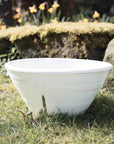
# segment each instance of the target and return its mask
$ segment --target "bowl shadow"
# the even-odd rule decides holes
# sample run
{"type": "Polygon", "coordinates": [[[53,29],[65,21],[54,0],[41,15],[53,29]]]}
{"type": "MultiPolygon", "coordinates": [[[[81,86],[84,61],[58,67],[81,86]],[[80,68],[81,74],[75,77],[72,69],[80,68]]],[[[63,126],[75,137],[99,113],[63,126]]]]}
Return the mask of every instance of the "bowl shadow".
{"type": "Polygon", "coordinates": [[[114,99],[111,97],[114,96],[114,94],[109,92],[108,94],[108,92],[105,94],[98,94],[97,96],[91,105],[85,113],[81,115],[75,116],[76,115],[72,116],[69,116],[66,112],[65,114],[61,113],[56,113],[54,117],[56,117],[57,122],[61,123],[62,125],[62,123],[68,126],[72,126],[77,125],[75,126],[80,128],[83,127],[88,127],[88,124],[91,128],[92,125],[96,124],[100,127],[103,127],[105,125],[109,127],[112,127],[112,122],[114,125],[114,99]],[[113,96],[110,96],[111,95],[113,96]]]}

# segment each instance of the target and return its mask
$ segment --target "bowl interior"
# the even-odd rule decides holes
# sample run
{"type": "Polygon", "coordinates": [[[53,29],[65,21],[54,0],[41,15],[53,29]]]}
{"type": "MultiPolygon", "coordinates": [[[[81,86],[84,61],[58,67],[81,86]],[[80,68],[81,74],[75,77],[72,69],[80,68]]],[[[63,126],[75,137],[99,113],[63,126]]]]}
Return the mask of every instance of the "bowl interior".
{"type": "Polygon", "coordinates": [[[26,72],[80,72],[97,71],[103,71],[112,69],[112,65],[108,63],[99,61],[91,60],[74,59],[57,58],[29,58],[31,59],[26,59],[16,60],[6,63],[5,67],[6,67],[7,70],[21,71],[26,72]]]}

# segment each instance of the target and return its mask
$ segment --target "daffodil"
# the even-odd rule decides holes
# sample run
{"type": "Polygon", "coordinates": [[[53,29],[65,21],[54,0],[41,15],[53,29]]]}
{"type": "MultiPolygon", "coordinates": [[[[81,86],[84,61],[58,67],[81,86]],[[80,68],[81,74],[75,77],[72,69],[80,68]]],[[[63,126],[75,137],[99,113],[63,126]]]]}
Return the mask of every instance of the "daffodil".
{"type": "Polygon", "coordinates": [[[58,23],[57,19],[56,18],[52,20],[50,21],[55,24],[58,23]]]}
{"type": "Polygon", "coordinates": [[[23,22],[22,21],[22,18],[20,18],[16,21],[19,23],[23,22]]]}
{"type": "Polygon", "coordinates": [[[54,5],[53,3],[52,8],[54,8],[56,10],[60,5],[56,2],[58,1],[54,1],[54,5]]]}
{"type": "Polygon", "coordinates": [[[94,23],[98,23],[97,19],[96,21],[95,19],[94,23]]]}
{"type": "Polygon", "coordinates": [[[17,12],[14,16],[13,14],[13,19],[18,19],[19,18],[19,14],[17,12]]]}
{"type": "Polygon", "coordinates": [[[19,8],[17,8],[16,11],[18,13],[20,13],[21,9],[19,8]]]}
{"type": "Polygon", "coordinates": [[[53,13],[54,9],[52,8],[48,9],[49,14],[50,13],[53,13]]]}
{"type": "Polygon", "coordinates": [[[47,3],[42,3],[39,5],[39,9],[43,11],[44,9],[45,11],[45,4],[47,3]]]}
{"type": "Polygon", "coordinates": [[[30,25],[30,23],[28,22],[26,22],[25,25],[30,25]]]}
{"type": "Polygon", "coordinates": [[[1,25],[0,28],[0,30],[2,30],[6,29],[6,26],[5,25],[1,25]]]}
{"type": "Polygon", "coordinates": [[[93,15],[93,18],[98,18],[100,16],[100,12],[99,14],[96,10],[93,15]]]}
{"type": "Polygon", "coordinates": [[[34,4],[33,6],[28,8],[30,11],[30,13],[36,13],[37,11],[36,7],[35,6],[34,4]]]}
{"type": "Polygon", "coordinates": [[[88,23],[88,19],[86,18],[85,18],[81,21],[84,23],[88,23]]]}

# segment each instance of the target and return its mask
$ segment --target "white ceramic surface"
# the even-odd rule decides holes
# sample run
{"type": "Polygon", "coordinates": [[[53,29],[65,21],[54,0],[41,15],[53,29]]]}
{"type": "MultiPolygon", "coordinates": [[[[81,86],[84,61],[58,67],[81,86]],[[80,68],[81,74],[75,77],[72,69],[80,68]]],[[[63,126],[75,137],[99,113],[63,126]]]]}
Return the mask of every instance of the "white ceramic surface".
{"type": "Polygon", "coordinates": [[[67,112],[70,114],[77,114],[77,115],[84,112],[90,105],[94,99],[99,90],[103,84],[108,75],[112,68],[112,65],[108,63],[90,60],[73,59],[55,58],[32,58],[30,59],[26,59],[16,60],[6,63],[5,66],[10,77],[26,104],[33,113],[34,114],[36,114],[41,110],[42,106],[42,95],[44,95],[46,102],[48,113],[57,112],[59,108],[61,112],[67,112]]]}

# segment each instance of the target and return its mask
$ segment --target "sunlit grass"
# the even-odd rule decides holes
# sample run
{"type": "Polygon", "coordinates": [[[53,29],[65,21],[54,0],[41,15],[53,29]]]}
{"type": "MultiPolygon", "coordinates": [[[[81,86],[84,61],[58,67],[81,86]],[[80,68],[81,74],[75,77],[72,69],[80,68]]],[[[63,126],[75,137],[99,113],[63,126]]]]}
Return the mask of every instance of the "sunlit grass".
{"type": "Polygon", "coordinates": [[[26,115],[26,114],[28,110],[25,105],[25,104],[15,88],[9,79],[9,78],[2,74],[0,76],[0,144],[113,144],[114,142],[114,91],[106,90],[101,94],[100,92],[90,107],[86,112],[86,113],[77,117],[73,116],[74,117],[70,117],[66,114],[62,114],[60,113],[50,116],[46,116],[45,121],[44,119],[42,120],[39,118],[32,120],[31,115],[27,116],[26,115]]]}

